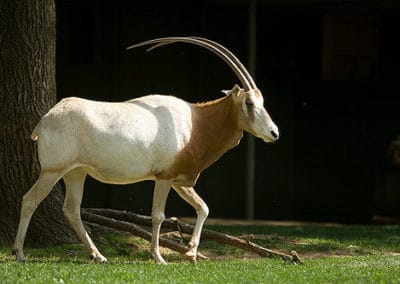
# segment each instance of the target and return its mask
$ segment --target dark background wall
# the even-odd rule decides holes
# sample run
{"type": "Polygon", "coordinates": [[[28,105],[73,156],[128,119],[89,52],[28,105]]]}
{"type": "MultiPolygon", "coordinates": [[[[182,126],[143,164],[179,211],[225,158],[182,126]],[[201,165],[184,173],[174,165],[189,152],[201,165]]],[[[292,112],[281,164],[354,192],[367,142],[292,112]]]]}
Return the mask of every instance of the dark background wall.
{"type": "MultiPolygon", "coordinates": [[[[393,1],[257,1],[256,80],[265,97],[266,107],[280,128],[282,136],[278,143],[270,146],[256,140],[255,218],[260,219],[289,219],[349,222],[369,222],[374,214],[400,216],[400,170],[392,165],[386,149],[400,131],[399,55],[398,30],[400,26],[400,6],[393,1]]],[[[125,51],[130,44],[157,37],[195,35],[210,38],[228,47],[247,65],[248,58],[248,1],[148,1],[139,5],[134,1],[58,1],[57,6],[57,75],[58,97],[77,96],[99,100],[120,101],[152,93],[171,94],[192,102],[209,100],[222,96],[219,90],[231,88],[238,81],[222,61],[203,49],[188,45],[169,46],[147,54],[144,49],[125,51]]],[[[196,188],[209,205],[211,217],[245,218],[245,161],[246,150],[244,142],[203,173],[196,188]]],[[[87,180],[83,206],[110,207],[148,214],[151,208],[152,182],[125,186],[105,185],[92,180],[87,180]]],[[[195,214],[172,190],[167,205],[167,215],[187,216],[195,214]]]]}

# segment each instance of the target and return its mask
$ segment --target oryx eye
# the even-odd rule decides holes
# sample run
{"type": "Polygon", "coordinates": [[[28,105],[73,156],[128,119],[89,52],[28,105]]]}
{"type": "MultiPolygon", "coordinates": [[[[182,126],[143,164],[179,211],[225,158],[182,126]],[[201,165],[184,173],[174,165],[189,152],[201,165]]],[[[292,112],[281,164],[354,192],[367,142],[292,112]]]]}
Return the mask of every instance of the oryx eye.
{"type": "Polygon", "coordinates": [[[246,99],[245,102],[246,106],[250,108],[254,106],[254,104],[250,99],[246,99]]]}

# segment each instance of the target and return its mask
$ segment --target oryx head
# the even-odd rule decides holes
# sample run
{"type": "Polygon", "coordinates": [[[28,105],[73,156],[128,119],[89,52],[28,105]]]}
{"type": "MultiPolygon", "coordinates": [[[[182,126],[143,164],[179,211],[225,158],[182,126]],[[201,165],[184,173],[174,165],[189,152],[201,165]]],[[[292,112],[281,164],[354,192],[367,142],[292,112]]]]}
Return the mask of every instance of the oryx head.
{"type": "Polygon", "coordinates": [[[153,45],[147,50],[149,51],[155,48],[169,44],[179,42],[184,42],[204,47],[217,55],[227,63],[241,81],[243,89],[236,85],[230,91],[224,91],[227,95],[231,95],[234,99],[239,109],[239,126],[244,130],[259,138],[263,139],[266,143],[276,141],[279,137],[279,132],[277,127],[264,107],[264,100],[261,92],[257,87],[253,79],[245,67],[233,53],[223,46],[213,41],[204,38],[196,37],[166,37],[151,40],[136,44],[129,47],[127,49],[148,45],[153,45]]]}

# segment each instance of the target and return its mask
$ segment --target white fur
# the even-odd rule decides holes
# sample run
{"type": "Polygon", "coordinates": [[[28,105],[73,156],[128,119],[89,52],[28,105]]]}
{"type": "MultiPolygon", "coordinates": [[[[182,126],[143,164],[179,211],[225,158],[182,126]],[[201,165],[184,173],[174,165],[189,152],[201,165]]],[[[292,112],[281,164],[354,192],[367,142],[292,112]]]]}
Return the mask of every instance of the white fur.
{"type": "Polygon", "coordinates": [[[45,115],[34,132],[38,136],[39,158],[43,170],[63,167],[66,162],[73,168],[79,165],[87,168],[89,174],[101,181],[111,183],[125,184],[146,179],[154,179],[153,173],[160,171],[171,165],[175,157],[189,140],[191,131],[191,105],[175,97],[152,95],[120,103],[106,103],[74,98],[64,99],[45,115]],[[62,128],[54,128],[62,125],[62,128]]]}

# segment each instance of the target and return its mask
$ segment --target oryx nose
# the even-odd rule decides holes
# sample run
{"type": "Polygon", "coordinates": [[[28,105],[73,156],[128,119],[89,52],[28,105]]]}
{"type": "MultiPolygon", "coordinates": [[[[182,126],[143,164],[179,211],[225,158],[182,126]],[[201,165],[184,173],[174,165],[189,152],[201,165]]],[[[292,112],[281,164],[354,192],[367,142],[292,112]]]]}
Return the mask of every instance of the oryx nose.
{"type": "Polygon", "coordinates": [[[279,138],[279,134],[277,130],[271,129],[270,132],[271,136],[276,140],[279,138]]]}

